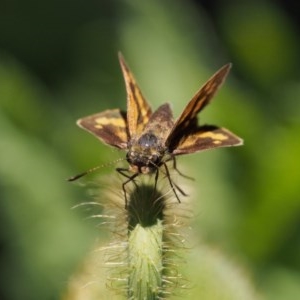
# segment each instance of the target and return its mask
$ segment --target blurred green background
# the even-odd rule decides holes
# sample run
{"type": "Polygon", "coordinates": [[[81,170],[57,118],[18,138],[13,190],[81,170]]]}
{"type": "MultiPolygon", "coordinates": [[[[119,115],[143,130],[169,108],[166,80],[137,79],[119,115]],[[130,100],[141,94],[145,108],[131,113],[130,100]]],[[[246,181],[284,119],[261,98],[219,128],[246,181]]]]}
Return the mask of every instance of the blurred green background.
{"type": "MultiPolygon", "coordinates": [[[[77,118],[111,108],[126,108],[125,89],[116,53],[121,50],[147,98],[154,108],[169,100],[177,117],[197,89],[220,67],[229,61],[233,63],[232,72],[215,100],[201,115],[201,122],[225,126],[246,140],[244,147],[214,150],[178,159],[180,169],[196,178],[196,182],[187,182],[196,215],[193,226],[195,234],[201,242],[219,250],[230,260],[235,261],[249,274],[256,289],[267,299],[300,299],[300,293],[300,85],[299,26],[293,2],[275,1],[155,1],[35,0],[1,0],[0,5],[0,168],[1,260],[0,299],[59,299],[67,284],[69,278],[89,251],[99,233],[94,223],[85,219],[89,212],[71,207],[83,201],[91,200],[83,186],[66,183],[65,178],[96,165],[112,161],[125,155],[102,144],[93,137],[75,126],[77,118]]],[[[115,176],[113,167],[100,169],[99,173],[115,176]]]]}

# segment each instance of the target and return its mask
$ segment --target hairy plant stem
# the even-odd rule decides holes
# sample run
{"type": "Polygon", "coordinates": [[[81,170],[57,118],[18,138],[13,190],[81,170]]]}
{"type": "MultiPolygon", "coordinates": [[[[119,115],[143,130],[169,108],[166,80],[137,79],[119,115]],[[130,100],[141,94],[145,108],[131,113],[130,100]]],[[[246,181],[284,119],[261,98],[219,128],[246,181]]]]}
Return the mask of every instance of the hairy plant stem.
{"type": "Polygon", "coordinates": [[[167,199],[166,195],[162,193],[158,187],[154,188],[152,185],[148,185],[141,183],[131,191],[127,213],[127,220],[128,224],[127,239],[128,245],[127,249],[128,271],[128,277],[127,298],[131,300],[147,300],[166,299],[171,293],[172,288],[178,286],[178,282],[181,277],[177,270],[179,260],[174,254],[178,248],[178,241],[181,240],[178,230],[178,218],[178,202],[171,198],[167,199]]]}
{"type": "Polygon", "coordinates": [[[147,299],[151,300],[158,299],[162,289],[163,251],[163,240],[162,242],[163,228],[162,221],[158,220],[156,224],[149,227],[144,227],[138,224],[135,227],[129,234],[129,239],[128,241],[129,245],[128,249],[129,255],[129,270],[130,270],[128,282],[128,299],[147,299]]]}
{"type": "Polygon", "coordinates": [[[163,247],[164,231],[163,218],[164,220],[165,198],[157,190],[150,186],[144,184],[135,187],[130,196],[128,211],[128,263],[129,267],[128,286],[128,299],[160,299],[163,291],[163,285],[164,251],[163,247]]]}

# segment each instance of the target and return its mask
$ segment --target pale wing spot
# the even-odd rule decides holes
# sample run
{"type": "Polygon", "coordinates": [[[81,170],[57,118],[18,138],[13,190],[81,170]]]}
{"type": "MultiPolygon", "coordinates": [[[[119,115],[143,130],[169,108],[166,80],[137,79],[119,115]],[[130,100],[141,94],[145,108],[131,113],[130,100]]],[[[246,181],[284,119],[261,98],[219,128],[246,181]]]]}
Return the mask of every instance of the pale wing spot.
{"type": "Polygon", "coordinates": [[[123,119],[117,118],[106,118],[102,117],[104,118],[97,118],[95,121],[96,123],[94,127],[101,130],[104,129],[105,131],[104,127],[108,125],[113,126],[115,126],[117,129],[115,133],[121,140],[126,141],[127,141],[127,134],[125,130],[126,125],[123,119]]]}
{"type": "Polygon", "coordinates": [[[143,122],[144,124],[148,122],[149,118],[148,116],[149,112],[148,108],[144,106],[144,102],[141,94],[139,92],[139,103],[140,113],[143,119],[143,122]]]}
{"type": "Polygon", "coordinates": [[[222,143],[220,140],[215,140],[214,139],[213,144],[218,145],[222,143]]]}
{"type": "Polygon", "coordinates": [[[101,117],[103,118],[98,118],[94,121],[98,124],[94,127],[101,128],[106,125],[110,125],[120,127],[126,127],[126,125],[124,119],[120,118],[111,118],[101,117]]]}
{"type": "Polygon", "coordinates": [[[225,135],[221,133],[215,133],[211,132],[207,131],[209,132],[205,132],[201,134],[201,138],[208,138],[219,141],[223,141],[228,139],[228,136],[225,135]]]}
{"type": "Polygon", "coordinates": [[[145,108],[141,107],[141,113],[144,119],[145,117],[146,119],[148,112],[145,108]]]}
{"type": "Polygon", "coordinates": [[[127,135],[125,131],[119,131],[118,134],[118,136],[121,140],[126,141],[127,141],[127,135]]]}
{"type": "MultiPolygon", "coordinates": [[[[184,148],[188,148],[193,146],[199,138],[205,140],[203,139],[208,138],[213,140],[212,143],[216,145],[222,144],[222,142],[220,142],[229,138],[225,135],[221,133],[205,132],[204,133],[200,133],[202,134],[196,137],[194,136],[186,137],[188,138],[184,141],[183,146],[184,148]]],[[[179,144],[179,149],[181,148],[179,144]]]]}
{"type": "MultiPolygon", "coordinates": [[[[189,148],[191,146],[195,145],[195,140],[192,136],[192,138],[188,137],[184,142],[183,144],[184,148],[189,148]]],[[[182,147],[181,146],[180,144],[178,148],[182,147]]]]}

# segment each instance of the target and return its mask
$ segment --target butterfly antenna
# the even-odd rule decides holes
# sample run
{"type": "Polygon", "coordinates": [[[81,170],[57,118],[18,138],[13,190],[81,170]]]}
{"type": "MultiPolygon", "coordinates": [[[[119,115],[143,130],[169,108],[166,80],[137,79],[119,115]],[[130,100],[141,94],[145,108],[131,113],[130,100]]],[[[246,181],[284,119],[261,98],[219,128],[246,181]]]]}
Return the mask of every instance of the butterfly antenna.
{"type": "Polygon", "coordinates": [[[126,159],[124,158],[120,158],[116,160],[115,161],[100,165],[87,170],[87,171],[81,173],[71,177],[66,180],[71,182],[76,180],[80,178],[97,170],[104,167],[110,166],[120,161],[122,161],[126,159]]]}

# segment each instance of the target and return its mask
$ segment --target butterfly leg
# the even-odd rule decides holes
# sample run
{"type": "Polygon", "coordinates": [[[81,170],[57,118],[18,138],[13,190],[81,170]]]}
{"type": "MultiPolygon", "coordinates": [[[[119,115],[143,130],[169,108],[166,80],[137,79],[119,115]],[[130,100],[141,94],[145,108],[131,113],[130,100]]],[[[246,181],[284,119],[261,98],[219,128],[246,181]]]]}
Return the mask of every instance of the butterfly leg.
{"type": "Polygon", "coordinates": [[[154,190],[156,190],[157,184],[159,174],[159,170],[157,167],[155,177],[155,181],[154,190]]]}
{"type": "Polygon", "coordinates": [[[170,174],[167,166],[166,163],[163,163],[164,166],[166,171],[166,175],[169,181],[169,183],[179,203],[181,203],[181,202],[176,192],[176,188],[183,196],[187,196],[187,195],[178,185],[173,182],[170,176],[170,174]]]}
{"type": "MultiPolygon", "coordinates": [[[[125,177],[129,179],[130,177],[131,179],[132,175],[129,175],[124,172],[128,172],[131,171],[127,168],[116,168],[116,171],[125,177]]],[[[135,181],[134,183],[136,184],[135,181]]]]}
{"type": "Polygon", "coordinates": [[[179,175],[183,177],[194,181],[195,179],[192,177],[186,175],[182,173],[182,172],[177,169],[177,165],[175,156],[171,156],[170,160],[171,158],[173,162],[173,169],[176,170],[179,175]]]}
{"type": "Polygon", "coordinates": [[[124,172],[129,170],[128,169],[122,168],[116,168],[117,173],[118,172],[125,177],[129,179],[122,183],[122,188],[124,193],[125,199],[125,209],[127,209],[128,200],[127,197],[127,193],[125,187],[126,184],[132,181],[135,185],[136,186],[137,186],[136,182],[134,180],[139,174],[140,173],[136,173],[130,176],[124,172]]]}

